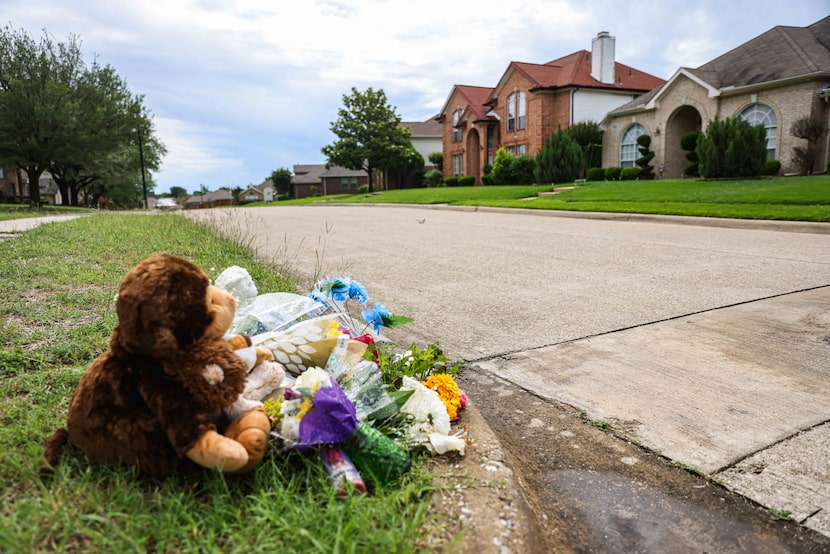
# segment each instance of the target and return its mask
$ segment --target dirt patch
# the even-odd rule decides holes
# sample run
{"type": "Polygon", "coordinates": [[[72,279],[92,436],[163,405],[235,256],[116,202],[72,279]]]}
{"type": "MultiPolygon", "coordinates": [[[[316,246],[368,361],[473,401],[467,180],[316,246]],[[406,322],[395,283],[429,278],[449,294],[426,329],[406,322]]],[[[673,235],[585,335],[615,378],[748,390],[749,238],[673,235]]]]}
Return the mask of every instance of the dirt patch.
{"type": "Polygon", "coordinates": [[[591,421],[572,407],[543,399],[470,365],[461,372],[457,379],[470,398],[471,407],[461,415],[472,441],[463,459],[438,461],[442,473],[449,473],[443,494],[436,495],[434,508],[447,515],[445,527],[434,529],[433,539],[444,542],[443,551],[479,553],[542,552],[670,551],[675,552],[830,552],[830,539],[791,521],[774,520],[766,509],[708,479],[614,435],[614,426],[623,422],[591,421]],[[457,545],[448,541],[461,533],[457,545]]]}

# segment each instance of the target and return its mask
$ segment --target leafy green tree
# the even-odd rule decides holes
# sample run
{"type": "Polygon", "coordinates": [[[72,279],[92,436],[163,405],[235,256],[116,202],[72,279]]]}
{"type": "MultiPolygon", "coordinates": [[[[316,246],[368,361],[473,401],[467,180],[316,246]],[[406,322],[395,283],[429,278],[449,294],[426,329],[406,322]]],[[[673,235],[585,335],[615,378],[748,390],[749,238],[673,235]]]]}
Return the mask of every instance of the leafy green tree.
{"type": "Polygon", "coordinates": [[[338,119],[331,124],[330,130],[339,138],[334,143],[323,147],[322,152],[327,158],[329,164],[338,165],[354,170],[365,170],[368,175],[369,192],[373,191],[373,170],[385,170],[399,165],[402,157],[407,155],[407,145],[411,144],[409,128],[398,126],[401,120],[393,106],[389,105],[384,91],[369,88],[362,93],[352,86],[351,95],[343,95],[343,107],[338,110],[338,119]]]}
{"type": "Polygon", "coordinates": [[[583,167],[582,149],[569,133],[560,129],[551,134],[546,140],[542,148],[537,152],[535,177],[537,183],[561,183],[575,181],[583,167]]]}
{"type": "Polygon", "coordinates": [[[399,186],[408,181],[411,182],[418,180],[420,181],[413,184],[419,185],[423,182],[423,171],[425,164],[423,156],[415,148],[409,140],[406,145],[400,147],[401,151],[397,157],[393,157],[392,161],[388,167],[388,178],[399,186]]]}
{"type": "Polygon", "coordinates": [[[188,192],[185,188],[177,186],[171,186],[170,189],[170,193],[172,197],[177,198],[184,198],[188,196],[188,192]]]}
{"type": "Polygon", "coordinates": [[[282,167],[273,171],[272,170],[270,176],[266,178],[271,180],[277,192],[278,196],[286,196],[290,194],[292,173],[288,168],[282,167]]]}
{"type": "Polygon", "coordinates": [[[649,135],[645,134],[637,137],[638,150],[640,157],[635,160],[635,164],[640,168],[639,178],[645,180],[654,179],[654,167],[650,163],[655,156],[654,152],[650,150],[651,138],[649,135]]]}
{"type": "Polygon", "coordinates": [[[680,143],[681,147],[686,153],[686,159],[691,163],[683,171],[684,174],[690,176],[695,177],[699,176],[699,158],[696,150],[698,141],[700,135],[700,131],[690,131],[681,136],[680,143]]]}
{"type": "Polygon", "coordinates": [[[602,166],[602,145],[603,133],[599,125],[596,121],[589,120],[574,124],[566,129],[567,134],[579,145],[582,151],[583,166],[582,166],[581,175],[586,175],[589,168],[602,166]]]}
{"type": "Polygon", "coordinates": [[[767,148],[766,131],[763,125],[753,125],[741,118],[728,118],[721,120],[716,118],[698,140],[697,153],[699,157],[699,170],[702,177],[707,178],[758,177],[764,171],[767,157],[767,148]]]}
{"type": "Polygon", "coordinates": [[[145,167],[157,169],[165,150],[152,131],[152,122],[142,104],[142,98],[132,96],[123,81],[110,66],[100,66],[97,61],[88,66],[83,60],[79,41],[71,34],[65,42],[56,42],[45,32],[38,43],[24,31],[7,26],[0,31],[0,157],[26,171],[30,182],[30,203],[37,206],[41,202],[38,181],[44,170],[49,169],[61,190],[63,202],[77,204],[79,193],[97,180],[103,182],[94,189],[94,196],[105,196],[107,186],[122,188],[134,184],[139,173],[140,157],[135,141],[142,132],[145,139],[145,167]]]}

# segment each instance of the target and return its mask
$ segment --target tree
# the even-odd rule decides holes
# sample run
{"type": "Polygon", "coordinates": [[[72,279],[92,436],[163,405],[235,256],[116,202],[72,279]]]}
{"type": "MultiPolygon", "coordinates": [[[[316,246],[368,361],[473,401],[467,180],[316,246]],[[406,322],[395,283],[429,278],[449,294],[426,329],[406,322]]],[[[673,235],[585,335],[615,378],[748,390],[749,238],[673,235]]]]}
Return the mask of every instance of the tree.
{"type": "Polygon", "coordinates": [[[170,193],[172,197],[177,198],[188,197],[188,191],[182,187],[176,186],[171,186],[170,189],[170,193]]]}
{"type": "Polygon", "coordinates": [[[132,95],[124,82],[111,66],[102,66],[95,61],[89,66],[83,61],[79,41],[71,34],[64,43],[55,42],[46,32],[38,43],[24,31],[7,26],[0,31],[0,157],[27,171],[30,184],[30,204],[39,205],[41,200],[37,183],[42,173],[48,168],[60,188],[63,203],[77,205],[79,193],[86,189],[95,197],[108,196],[107,189],[129,189],[134,187],[141,163],[137,142],[143,134],[144,166],[157,169],[166,149],[153,134],[151,118],[142,105],[143,98],[132,95]],[[96,181],[101,181],[96,187],[90,187],[96,181]]]}
{"type": "Polygon", "coordinates": [[[640,169],[639,178],[645,180],[654,179],[654,167],[650,163],[655,156],[654,152],[650,150],[651,137],[646,134],[637,137],[638,151],[640,155],[640,158],[636,159],[635,163],[640,169]]]}
{"type": "Polygon", "coordinates": [[[767,157],[767,147],[766,130],[762,124],[753,125],[741,118],[728,118],[721,120],[716,118],[699,138],[697,148],[700,175],[705,178],[736,177],[759,177],[764,170],[767,157]]]}
{"type": "Polygon", "coordinates": [[[818,118],[810,116],[804,116],[794,121],[791,127],[791,134],[796,137],[807,141],[807,146],[797,146],[793,148],[793,160],[803,174],[811,174],[814,169],[815,163],[818,157],[818,144],[821,138],[828,132],[822,120],[818,118]]]}
{"type": "Polygon", "coordinates": [[[368,175],[369,192],[373,192],[373,170],[387,170],[400,163],[400,157],[406,155],[410,133],[409,128],[398,126],[401,120],[394,108],[388,104],[386,96],[383,90],[374,91],[371,87],[362,93],[352,86],[351,95],[343,95],[343,107],[338,110],[338,119],[331,124],[330,130],[339,138],[334,143],[323,147],[322,152],[327,158],[329,164],[337,165],[354,170],[365,170],[368,175]]]}
{"type": "Polygon", "coordinates": [[[272,171],[270,176],[266,178],[271,180],[277,192],[278,196],[288,196],[290,193],[291,181],[292,175],[289,169],[283,167],[276,170],[272,171]]]}
{"type": "Polygon", "coordinates": [[[433,166],[437,169],[443,171],[443,152],[432,152],[428,154],[428,159],[433,166]]]}
{"type": "Polygon", "coordinates": [[[562,131],[561,128],[546,139],[542,148],[537,152],[535,177],[537,183],[561,183],[575,181],[583,167],[583,150],[567,131],[562,131]]]}
{"type": "Polygon", "coordinates": [[[586,175],[589,168],[601,166],[603,133],[599,125],[596,121],[589,120],[574,124],[566,129],[567,134],[579,145],[582,151],[582,157],[583,161],[581,175],[586,175]]]}

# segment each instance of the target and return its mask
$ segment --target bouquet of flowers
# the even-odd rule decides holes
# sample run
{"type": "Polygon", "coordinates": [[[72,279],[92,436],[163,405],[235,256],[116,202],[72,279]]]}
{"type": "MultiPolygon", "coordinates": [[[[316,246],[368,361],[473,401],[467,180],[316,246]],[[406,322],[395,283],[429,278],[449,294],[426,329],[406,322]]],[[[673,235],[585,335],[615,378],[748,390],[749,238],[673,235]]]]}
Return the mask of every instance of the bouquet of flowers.
{"type": "MultiPolygon", "coordinates": [[[[271,420],[274,444],[304,452],[317,451],[330,477],[342,493],[349,481],[360,491],[366,490],[362,475],[379,484],[391,483],[410,469],[410,451],[423,448],[435,454],[464,453],[465,440],[459,435],[451,435],[451,424],[467,402],[465,396],[449,373],[432,373],[422,381],[405,376],[397,387],[384,382],[384,369],[380,365],[376,340],[381,338],[381,328],[391,328],[414,320],[393,314],[383,304],[375,301],[370,308],[368,291],[360,282],[342,277],[323,279],[305,296],[282,293],[267,295],[251,294],[251,284],[239,268],[234,268],[233,279],[216,280],[230,283],[229,292],[245,290],[245,304],[239,315],[239,328],[254,328],[257,333],[251,337],[254,345],[268,347],[294,377],[287,377],[282,394],[263,400],[271,420]],[[362,323],[357,323],[349,306],[353,302],[361,307],[362,323]]],[[[397,357],[404,368],[407,360],[397,357]]],[[[411,348],[405,355],[413,357],[411,348]]]]}

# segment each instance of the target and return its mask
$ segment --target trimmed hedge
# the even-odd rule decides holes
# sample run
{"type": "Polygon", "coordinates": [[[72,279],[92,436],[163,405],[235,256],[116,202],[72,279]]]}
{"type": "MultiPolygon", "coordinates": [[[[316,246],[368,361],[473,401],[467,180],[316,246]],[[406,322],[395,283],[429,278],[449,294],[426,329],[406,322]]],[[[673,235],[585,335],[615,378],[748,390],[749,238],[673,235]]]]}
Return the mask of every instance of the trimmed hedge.
{"type": "Polygon", "coordinates": [[[470,175],[467,175],[458,177],[458,186],[475,186],[475,177],[470,175]]]}
{"type": "Polygon", "coordinates": [[[779,174],[781,167],[781,161],[773,159],[767,159],[764,170],[762,175],[774,176],[779,174]]]}
{"type": "Polygon", "coordinates": [[[598,167],[593,168],[588,168],[586,175],[586,181],[601,181],[605,179],[606,172],[604,168],[598,167]]]}
{"type": "Polygon", "coordinates": [[[642,171],[640,167],[626,167],[621,169],[620,180],[626,181],[629,180],[634,180],[638,179],[642,171]]]}
{"type": "Polygon", "coordinates": [[[622,167],[609,167],[605,169],[605,180],[618,180],[620,177],[622,171],[622,167]]]}
{"type": "Polygon", "coordinates": [[[453,187],[458,186],[459,182],[459,177],[455,176],[452,176],[444,178],[444,184],[448,187],[453,187]]]}

